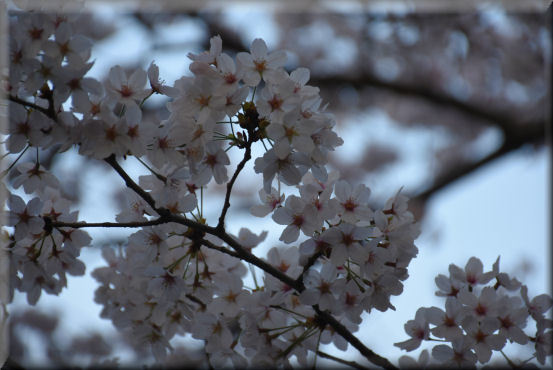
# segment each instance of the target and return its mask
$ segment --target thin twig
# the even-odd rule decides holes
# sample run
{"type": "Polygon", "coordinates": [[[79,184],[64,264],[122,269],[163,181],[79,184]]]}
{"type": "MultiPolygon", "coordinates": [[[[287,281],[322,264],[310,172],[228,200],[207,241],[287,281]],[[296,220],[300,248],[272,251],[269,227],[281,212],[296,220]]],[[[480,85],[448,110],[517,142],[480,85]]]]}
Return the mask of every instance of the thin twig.
{"type": "Polygon", "coordinates": [[[230,197],[232,190],[234,184],[239,174],[244,167],[246,162],[251,159],[251,136],[246,143],[244,156],[242,160],[238,165],[231,179],[227,184],[227,187],[224,204],[221,214],[218,221],[217,228],[220,229],[224,229],[224,222],[226,214],[230,206],[230,197]]]}

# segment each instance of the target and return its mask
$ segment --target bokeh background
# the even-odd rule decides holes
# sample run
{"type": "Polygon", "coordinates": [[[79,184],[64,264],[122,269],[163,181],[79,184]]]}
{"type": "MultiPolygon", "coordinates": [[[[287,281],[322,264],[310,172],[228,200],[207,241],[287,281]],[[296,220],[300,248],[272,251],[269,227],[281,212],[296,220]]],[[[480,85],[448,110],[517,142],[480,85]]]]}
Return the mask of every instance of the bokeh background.
{"type": "MultiPolygon", "coordinates": [[[[289,71],[301,66],[311,69],[310,85],[318,86],[329,110],[336,115],[339,133],[346,143],[331,156],[331,166],[352,183],[364,183],[372,189],[372,203],[379,206],[400,189],[411,197],[410,208],[421,224],[422,233],[417,242],[419,256],[411,263],[403,295],[391,299],[397,311],[367,313],[358,335],[369,348],[395,362],[404,353],[392,344],[408,339],[402,325],[422,306],[444,306],[444,301],[435,296],[434,276],[446,272],[450,262],[463,267],[472,255],[481,258],[487,270],[501,255],[501,270],[512,274],[529,286],[530,297],[550,291],[550,151],[551,9],[547,14],[542,2],[515,9],[498,3],[451,9],[392,2],[388,4],[351,2],[313,7],[280,5],[276,3],[230,2],[223,7],[213,3],[203,8],[132,3],[89,2],[86,16],[77,29],[95,41],[91,59],[96,61],[89,75],[103,81],[112,65],[146,69],[153,59],[160,68],[160,77],[170,84],[183,75],[189,75],[187,53],[209,49],[209,38],[218,34],[223,38],[223,50],[231,55],[248,49],[254,38],[264,38],[270,50],[287,50],[289,71]]],[[[17,295],[9,308],[11,320],[11,360],[22,365],[58,366],[109,363],[115,358],[123,365],[152,362],[151,355],[134,350],[115,330],[109,321],[99,318],[100,306],[92,301],[97,285],[89,273],[102,265],[101,246],[120,246],[132,231],[92,229],[94,245],[82,250],[87,269],[85,277],[70,277],[66,288],[59,297],[43,294],[36,307],[28,307],[24,295],[17,295]]],[[[84,158],[71,151],[58,155],[42,152],[40,161],[62,179],[67,196],[79,203],[80,219],[92,222],[114,221],[124,183],[101,162],[84,158]]],[[[282,228],[268,218],[257,219],[249,215],[249,208],[259,201],[257,194],[262,182],[250,163],[237,181],[228,218],[228,229],[235,233],[245,225],[257,233],[268,229],[270,237],[254,252],[261,257],[277,242],[282,228]]],[[[192,366],[202,360],[201,345],[188,337],[175,342],[174,363],[192,366]]],[[[223,187],[215,187],[206,195],[204,207],[208,222],[215,220],[223,202],[223,187]]],[[[168,115],[164,99],[153,97],[145,103],[144,120],[159,121],[168,115]]],[[[127,159],[123,167],[136,179],[147,172],[138,162],[127,159]]],[[[512,346],[505,353],[522,360],[532,355],[532,347],[512,346]]],[[[366,364],[354,348],[343,352],[325,348],[331,354],[366,364]]],[[[232,172],[241,155],[235,148],[229,152],[232,172]]]]}

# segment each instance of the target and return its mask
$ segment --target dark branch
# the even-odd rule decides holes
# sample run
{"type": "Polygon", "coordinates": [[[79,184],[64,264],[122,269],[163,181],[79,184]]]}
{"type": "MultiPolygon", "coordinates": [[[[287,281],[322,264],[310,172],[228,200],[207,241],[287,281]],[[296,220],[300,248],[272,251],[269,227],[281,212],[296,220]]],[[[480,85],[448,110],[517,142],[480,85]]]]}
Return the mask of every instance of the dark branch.
{"type": "Polygon", "coordinates": [[[153,209],[157,211],[155,204],[155,200],[150,195],[134,182],[118,163],[114,155],[113,154],[103,160],[110,165],[124,180],[127,187],[131,188],[133,190],[147,202],[153,209]]]}
{"type": "MultiPolygon", "coordinates": [[[[112,166],[125,181],[126,185],[132,189],[151,205],[154,210],[164,219],[168,222],[175,222],[206,233],[216,236],[230,246],[237,253],[231,254],[226,250],[223,252],[250,263],[258,267],[299,292],[302,292],[305,288],[303,283],[296,281],[273,266],[257,257],[251,253],[222,229],[217,227],[213,227],[170,213],[166,208],[156,208],[154,199],[135,183],[128,175],[118,164],[114,155],[104,160],[112,166]]],[[[313,307],[319,316],[325,323],[329,325],[340,335],[350,343],[373,364],[386,368],[395,368],[388,360],[376,354],[360,342],[350,331],[327,312],[322,312],[316,304],[313,307]]],[[[203,239],[201,243],[209,247],[209,242],[203,239]]]]}
{"type": "Polygon", "coordinates": [[[46,223],[45,228],[49,226],[55,228],[67,227],[72,228],[85,228],[92,227],[115,228],[135,228],[147,226],[152,226],[167,223],[167,220],[161,217],[154,220],[145,221],[137,222],[128,222],[124,223],[110,222],[88,223],[89,222],[65,222],[53,221],[48,217],[44,217],[45,223],[46,223]]]}
{"type": "Polygon", "coordinates": [[[468,163],[448,170],[445,174],[436,178],[433,185],[429,188],[418,194],[412,198],[412,202],[419,202],[424,203],[433,195],[445,187],[473,172],[494,160],[522,147],[523,145],[531,143],[538,144],[543,143],[545,139],[545,125],[538,124],[536,125],[520,127],[517,131],[513,131],[510,135],[505,137],[503,144],[498,149],[477,161],[468,163]]]}
{"type": "Polygon", "coordinates": [[[216,245],[207,240],[203,239],[199,241],[201,242],[200,243],[208,248],[216,250],[229,255],[236,258],[240,259],[240,257],[237,253],[232,251],[227,248],[219,246],[216,245]]]}
{"type": "Polygon", "coordinates": [[[347,361],[340,358],[335,357],[322,351],[318,350],[317,355],[321,356],[321,357],[329,359],[345,365],[348,365],[355,368],[360,369],[366,369],[368,370],[368,368],[361,365],[353,361],[347,361]]]}
{"type": "Polygon", "coordinates": [[[232,190],[234,184],[239,174],[244,167],[246,162],[251,159],[251,136],[246,144],[244,156],[242,160],[238,165],[231,179],[227,184],[227,187],[224,204],[221,214],[218,221],[217,228],[220,229],[224,229],[224,223],[226,214],[230,206],[230,197],[232,190]]]}
{"type": "Polygon", "coordinates": [[[331,315],[325,311],[321,311],[318,307],[318,305],[313,306],[320,319],[324,320],[327,323],[339,334],[351,344],[372,363],[378,366],[389,369],[394,369],[397,368],[386,359],[380,356],[375,353],[368,348],[355,336],[344,326],[339,322],[331,315]]]}
{"type": "Polygon", "coordinates": [[[366,72],[362,75],[358,76],[313,76],[309,83],[322,89],[344,85],[350,85],[358,89],[366,87],[373,87],[390,91],[390,92],[415,98],[421,98],[440,106],[452,108],[462,113],[467,114],[481,121],[488,122],[498,127],[508,136],[513,130],[522,125],[530,125],[532,126],[540,124],[539,122],[528,122],[524,123],[514,120],[511,116],[485,109],[464,101],[459,100],[451,96],[426,87],[422,85],[416,85],[408,84],[398,81],[386,81],[366,72]]]}
{"type": "Polygon", "coordinates": [[[303,278],[308,269],[315,264],[319,257],[323,256],[324,251],[320,250],[322,251],[318,251],[311,256],[309,258],[306,264],[304,265],[302,273],[300,274],[296,280],[299,284],[303,284],[303,278]]]}
{"type": "Polygon", "coordinates": [[[9,95],[9,100],[19,104],[33,109],[41,112],[49,117],[55,120],[55,116],[53,116],[51,111],[49,109],[45,108],[42,107],[30,102],[28,102],[22,99],[15,96],[9,95]]]}

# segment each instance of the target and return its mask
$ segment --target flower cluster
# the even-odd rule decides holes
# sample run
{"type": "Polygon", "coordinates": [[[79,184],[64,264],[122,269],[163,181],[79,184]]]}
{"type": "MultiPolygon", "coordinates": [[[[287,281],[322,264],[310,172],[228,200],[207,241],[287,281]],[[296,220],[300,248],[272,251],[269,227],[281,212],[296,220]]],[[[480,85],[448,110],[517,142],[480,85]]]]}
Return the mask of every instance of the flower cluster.
{"type": "MultiPolygon", "coordinates": [[[[80,249],[92,243],[84,227],[132,227],[136,230],[118,250],[106,246],[102,252],[107,265],[91,272],[100,285],[95,294],[95,301],[103,306],[101,317],[109,319],[139,348],[148,348],[160,363],[172,349],[171,338],[187,334],[204,342],[209,366],[290,366],[293,360],[306,367],[310,353],[317,353],[321,344],[333,343],[344,351],[350,342],[375,364],[388,367],[392,364],[366,348],[351,333],[357,331],[364,312],[394,310],[390,297],[401,294],[410,262],[419,253],[414,243],[420,230],[407,206],[408,199],[399,190],[380,210],[370,203],[370,189],[361,184],[353,186],[326,168],[328,153],[343,143],[334,130],[335,121],[322,102],[318,88],[307,85],[311,73],[305,67],[286,72],[286,52],[269,52],[264,40],[254,39],[249,52],[238,53],[235,58],[223,52],[220,36],[210,39],[210,51],[189,55],[191,75],[180,78],[171,87],[159,79],[159,68],[152,62],[147,70],[139,68],[129,71],[114,65],[104,83],[86,76],[93,63],[89,61],[92,43],[78,32],[78,17],[15,12],[11,18],[9,94],[10,124],[4,134],[8,135],[7,150],[19,157],[1,175],[16,174],[8,190],[7,247],[12,263],[11,289],[26,292],[29,303],[34,305],[43,291],[57,295],[66,284],[66,274],[82,275],[86,266],[78,259],[80,249]],[[125,203],[113,222],[95,223],[78,222],[78,213],[63,192],[59,180],[40,163],[40,152],[47,149],[56,153],[76,148],[81,155],[107,163],[126,183],[125,203]],[[284,228],[279,238],[283,245],[271,247],[265,259],[254,255],[254,250],[268,236],[243,227],[235,236],[224,229],[233,183],[252,156],[253,145],[265,148],[263,155],[253,159],[253,170],[264,179],[259,194],[261,202],[250,209],[254,217],[270,217],[284,228]],[[211,227],[201,210],[203,192],[211,183],[226,184],[225,202],[217,223],[211,227]],[[153,93],[167,97],[167,119],[155,123],[143,118],[143,104],[153,93]],[[149,171],[135,182],[118,163],[133,157],[149,171]],[[243,159],[230,176],[228,150],[243,151],[243,159]],[[34,153],[31,162],[17,163],[29,149],[34,153]],[[250,272],[256,286],[246,287],[243,280],[250,272]]],[[[397,345],[412,351],[431,334],[427,323],[436,324],[431,333],[454,343],[452,348],[438,345],[432,355],[443,362],[459,360],[460,352],[467,363],[488,361],[492,350],[499,350],[507,339],[520,343],[534,341],[540,362],[548,353],[545,345],[551,341],[550,321],[543,317],[551,302],[542,295],[529,302],[523,286],[521,292],[524,303],[503,293],[519,288],[519,283],[497,270],[484,274],[477,260],[471,260],[464,271],[451,266],[451,278],[439,277],[438,285],[448,299],[445,312],[437,308],[421,309],[406,328],[412,339],[397,345]],[[538,332],[532,339],[522,332],[529,314],[537,320],[538,332]],[[494,287],[478,288],[494,278],[498,281],[494,287]]]]}
{"type": "MultiPolygon", "coordinates": [[[[423,340],[437,340],[433,336],[452,344],[448,346],[444,344],[435,346],[432,351],[432,357],[442,366],[473,367],[478,362],[483,364],[489,362],[493,351],[501,351],[508,342],[523,345],[533,343],[535,351],[534,356],[544,366],[546,357],[552,355],[553,335],[551,319],[546,318],[545,314],[553,305],[551,296],[543,294],[529,300],[527,287],[505,273],[499,271],[499,257],[490,272],[483,272],[483,263],[473,256],[462,269],[452,263],[449,267],[449,277],[442,275],[436,276],[436,284],[439,289],[436,295],[446,298],[445,310],[437,307],[419,308],[414,319],[405,323],[405,330],[411,339],[394,345],[410,352],[419,347],[423,340]],[[536,330],[530,334],[524,331],[530,318],[536,322],[536,330]]],[[[422,362],[417,363],[412,358],[403,358],[405,366],[414,365],[421,367],[432,365],[427,354],[421,357],[422,362]]]]}

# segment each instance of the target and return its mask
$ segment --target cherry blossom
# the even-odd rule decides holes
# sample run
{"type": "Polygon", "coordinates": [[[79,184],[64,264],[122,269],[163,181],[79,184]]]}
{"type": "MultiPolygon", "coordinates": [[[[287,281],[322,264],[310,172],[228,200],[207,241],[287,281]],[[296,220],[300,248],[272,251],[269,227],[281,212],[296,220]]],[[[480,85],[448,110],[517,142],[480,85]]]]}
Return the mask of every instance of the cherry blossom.
{"type": "MultiPolygon", "coordinates": [[[[13,37],[10,41],[10,120],[5,147],[12,154],[37,150],[31,161],[20,155],[8,170],[13,181],[2,188],[8,195],[4,246],[11,260],[10,300],[16,291],[25,293],[29,304],[35,305],[43,292],[58,295],[67,284],[67,275],[84,275],[85,265],[79,258],[81,249],[93,243],[85,227],[133,227],[133,232],[120,247],[107,246],[101,251],[107,265],[91,271],[98,284],[94,300],[103,307],[100,316],[107,319],[140,350],[148,350],[161,366],[172,349],[171,338],[188,334],[204,343],[208,367],[225,367],[310,365],[321,345],[331,344],[344,351],[350,343],[365,353],[373,353],[352,335],[358,331],[365,311],[395,309],[391,298],[402,293],[411,260],[419,253],[414,243],[420,232],[401,189],[380,208],[369,208],[370,189],[362,184],[353,186],[327,170],[328,153],[344,142],[335,132],[336,119],[326,109],[317,87],[307,85],[311,72],[302,66],[289,73],[285,70],[286,52],[269,50],[262,39],[254,39],[249,52],[240,52],[234,57],[223,53],[221,37],[212,37],[209,51],[189,54],[191,75],[180,77],[172,85],[160,80],[160,70],[153,60],[147,69],[125,70],[120,66],[111,67],[104,84],[89,76],[92,42],[77,32],[73,17],[42,16],[20,12],[10,18],[13,37]],[[125,190],[120,192],[120,209],[112,221],[93,223],[78,220],[77,204],[64,196],[61,183],[39,160],[43,149],[59,152],[73,150],[93,161],[106,163],[124,180],[125,190]],[[279,239],[288,246],[261,247],[269,232],[243,226],[237,232],[226,227],[233,184],[245,166],[253,166],[254,173],[264,181],[258,192],[261,203],[250,208],[252,214],[260,218],[272,214],[272,221],[284,227],[279,239]],[[225,203],[216,220],[203,208],[204,193],[214,182],[225,189],[225,203]],[[167,95],[169,115],[162,120],[143,116],[143,103],[153,94],[167,95]],[[121,164],[128,159],[140,163],[145,173],[128,174],[121,164]],[[244,157],[229,175],[229,149],[244,157]],[[13,192],[22,187],[27,201],[13,192]]],[[[404,328],[410,338],[394,345],[410,352],[434,335],[449,343],[435,346],[431,355],[441,365],[474,366],[476,362],[485,363],[509,342],[534,345],[536,359],[542,366],[551,354],[551,320],[545,317],[553,304],[550,296],[543,294],[529,299],[527,287],[499,269],[499,258],[488,273],[479,259],[473,256],[463,269],[450,264],[449,275],[437,275],[438,297],[446,297],[445,308],[422,306],[404,328]],[[525,332],[530,320],[536,321],[536,334],[525,332]]],[[[422,352],[418,362],[404,357],[399,362],[400,366],[429,365],[428,351],[422,352]]],[[[393,365],[374,353],[365,357],[375,364],[393,365]]]]}

